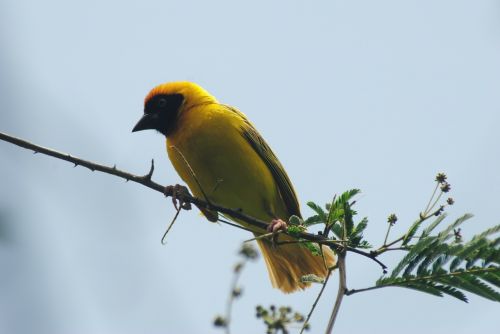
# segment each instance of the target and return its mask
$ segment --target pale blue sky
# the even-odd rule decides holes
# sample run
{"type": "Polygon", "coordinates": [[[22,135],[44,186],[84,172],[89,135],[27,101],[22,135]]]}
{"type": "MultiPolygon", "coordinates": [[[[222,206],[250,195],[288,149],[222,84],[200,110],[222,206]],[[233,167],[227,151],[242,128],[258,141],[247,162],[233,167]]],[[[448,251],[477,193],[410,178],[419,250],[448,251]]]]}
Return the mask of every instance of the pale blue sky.
{"type": "MultiPolygon", "coordinates": [[[[119,1],[6,1],[0,3],[0,130],[38,143],[137,173],[146,173],[151,157],[156,160],[155,180],[166,185],[180,182],[166,156],[162,137],[153,132],[133,134],[129,132],[141,114],[144,95],[157,83],[189,79],[202,85],[221,101],[238,107],[252,120],[282,161],[295,185],[305,214],[305,201],[327,202],[334,194],[353,187],[362,188],[358,210],[371,219],[367,236],[374,244],[383,241],[388,213],[396,212],[400,218],[395,232],[402,232],[424,206],[432,190],[435,173],[444,170],[449,176],[456,204],[450,211],[451,219],[470,211],[476,216],[462,231],[466,237],[500,222],[498,207],[500,183],[500,1],[259,1],[143,1],[134,3],[119,1]]],[[[151,190],[59,161],[0,143],[0,212],[6,219],[7,238],[0,245],[0,333],[221,333],[210,325],[214,316],[224,311],[232,267],[240,242],[250,235],[234,228],[206,223],[196,212],[183,213],[164,247],[158,242],[174,211],[169,201],[151,190]]],[[[338,333],[442,333],[496,332],[500,324],[498,304],[470,296],[470,304],[399,289],[386,289],[346,298],[338,320],[338,333]]],[[[306,313],[319,288],[287,296],[270,287],[263,260],[248,267],[242,277],[244,296],[234,306],[234,333],[262,333],[264,328],[254,317],[254,305],[284,304],[306,313]]],[[[350,255],[348,266],[349,288],[369,286],[381,273],[376,265],[350,255]]],[[[334,279],[312,320],[313,333],[321,333],[328,319],[337,287],[334,279]]]]}

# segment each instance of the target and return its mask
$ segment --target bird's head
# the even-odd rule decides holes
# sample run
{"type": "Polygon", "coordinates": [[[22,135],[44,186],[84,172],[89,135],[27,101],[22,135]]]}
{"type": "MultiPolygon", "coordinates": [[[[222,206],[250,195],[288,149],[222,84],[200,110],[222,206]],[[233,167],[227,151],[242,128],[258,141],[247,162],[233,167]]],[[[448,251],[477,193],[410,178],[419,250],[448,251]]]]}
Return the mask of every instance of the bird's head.
{"type": "Polygon", "coordinates": [[[150,129],[154,129],[167,136],[171,134],[175,131],[180,115],[191,108],[199,105],[211,103],[217,103],[216,99],[201,87],[195,83],[187,82],[173,82],[159,85],[152,89],[146,97],[144,103],[144,115],[133,128],[132,132],[150,129]]]}

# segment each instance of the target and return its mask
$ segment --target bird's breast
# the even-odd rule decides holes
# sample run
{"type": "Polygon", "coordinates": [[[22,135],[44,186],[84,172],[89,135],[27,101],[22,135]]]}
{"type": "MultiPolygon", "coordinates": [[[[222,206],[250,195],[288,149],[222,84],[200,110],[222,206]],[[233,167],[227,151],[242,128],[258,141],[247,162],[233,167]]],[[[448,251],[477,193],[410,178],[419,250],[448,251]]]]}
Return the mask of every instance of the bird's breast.
{"type": "Polygon", "coordinates": [[[244,122],[231,114],[214,111],[193,113],[181,121],[174,136],[170,136],[167,141],[167,149],[170,160],[178,173],[187,184],[195,196],[202,198],[206,195],[210,200],[217,204],[234,209],[242,209],[245,213],[264,220],[268,220],[282,215],[284,207],[273,177],[268,168],[241,133],[241,127],[244,122]]]}

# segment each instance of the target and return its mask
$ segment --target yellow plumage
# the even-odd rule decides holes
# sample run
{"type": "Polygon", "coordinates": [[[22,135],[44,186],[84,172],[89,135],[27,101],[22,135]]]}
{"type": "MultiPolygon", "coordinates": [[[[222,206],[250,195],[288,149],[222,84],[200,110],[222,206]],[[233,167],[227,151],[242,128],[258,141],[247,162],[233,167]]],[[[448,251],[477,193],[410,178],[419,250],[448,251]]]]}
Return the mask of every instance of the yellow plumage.
{"type": "MultiPolygon", "coordinates": [[[[155,120],[160,126],[149,125],[145,128],[155,128],[166,135],[168,156],[179,175],[187,184],[194,195],[201,198],[206,195],[211,202],[230,208],[238,208],[249,215],[265,221],[281,218],[286,221],[293,214],[300,216],[298,201],[292,185],[284,169],[272,151],[245,116],[234,108],[221,104],[212,96],[198,85],[187,82],[177,82],[160,85],[153,89],[146,98],[145,118],[155,113],[176,113],[155,120]],[[160,104],[168,106],[160,109],[160,104]],[[173,123],[167,126],[164,122],[173,123]],[[197,181],[193,176],[194,171],[197,181]]],[[[291,292],[308,286],[299,282],[301,275],[314,274],[325,278],[327,271],[323,257],[313,256],[310,251],[296,244],[273,246],[268,240],[258,240],[268,269],[273,286],[285,292],[291,292]]],[[[323,248],[327,266],[334,265],[334,257],[329,249],[323,248]]],[[[258,234],[266,232],[251,227],[241,221],[236,222],[253,230],[258,234]]]]}

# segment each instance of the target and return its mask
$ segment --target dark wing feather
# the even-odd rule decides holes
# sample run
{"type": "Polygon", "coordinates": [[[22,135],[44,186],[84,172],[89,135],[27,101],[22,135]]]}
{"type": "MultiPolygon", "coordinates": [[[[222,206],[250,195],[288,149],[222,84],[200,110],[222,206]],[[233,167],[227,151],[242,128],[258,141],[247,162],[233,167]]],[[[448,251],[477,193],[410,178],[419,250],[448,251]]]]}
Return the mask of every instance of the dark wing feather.
{"type": "Polygon", "coordinates": [[[235,113],[244,120],[244,124],[241,128],[241,133],[251,146],[264,162],[273,176],[279,191],[287,209],[289,216],[294,215],[301,217],[298,200],[291,182],[283,167],[274,153],[258,132],[243,114],[234,108],[228,107],[231,111],[235,113]]]}

